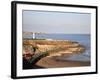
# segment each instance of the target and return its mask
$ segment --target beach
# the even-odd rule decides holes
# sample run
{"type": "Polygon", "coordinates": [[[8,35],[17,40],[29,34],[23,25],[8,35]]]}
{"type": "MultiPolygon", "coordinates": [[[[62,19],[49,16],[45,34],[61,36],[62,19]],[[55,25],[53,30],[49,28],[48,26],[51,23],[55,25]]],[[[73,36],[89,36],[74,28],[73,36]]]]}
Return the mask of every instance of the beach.
{"type": "Polygon", "coordinates": [[[90,62],[89,61],[83,62],[85,61],[77,61],[65,60],[67,61],[61,60],[57,60],[49,57],[45,57],[41,59],[41,60],[36,63],[36,65],[47,68],[54,68],[67,67],[79,67],[86,66],[90,66],[90,62]]]}

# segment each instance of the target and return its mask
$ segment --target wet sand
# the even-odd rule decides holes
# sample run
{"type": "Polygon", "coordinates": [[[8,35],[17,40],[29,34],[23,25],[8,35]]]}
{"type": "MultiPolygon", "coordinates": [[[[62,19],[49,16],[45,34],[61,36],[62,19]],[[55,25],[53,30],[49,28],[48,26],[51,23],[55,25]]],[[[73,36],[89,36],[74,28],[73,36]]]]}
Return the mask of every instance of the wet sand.
{"type": "Polygon", "coordinates": [[[73,61],[65,60],[67,61],[61,60],[57,60],[51,57],[45,57],[43,58],[35,64],[38,66],[39,66],[47,68],[54,68],[67,67],[77,67],[86,66],[90,66],[90,62],[77,61],[73,61]]]}

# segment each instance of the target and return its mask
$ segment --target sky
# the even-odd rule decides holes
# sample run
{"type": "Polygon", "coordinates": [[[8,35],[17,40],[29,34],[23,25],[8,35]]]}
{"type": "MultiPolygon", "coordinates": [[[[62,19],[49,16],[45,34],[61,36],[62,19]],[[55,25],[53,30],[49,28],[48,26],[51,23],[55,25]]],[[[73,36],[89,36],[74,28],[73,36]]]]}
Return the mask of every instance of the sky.
{"type": "Polygon", "coordinates": [[[72,34],[90,34],[91,18],[91,14],[85,13],[79,13],[63,12],[58,12],[42,11],[28,11],[24,10],[23,13],[22,17],[23,21],[22,23],[23,25],[23,32],[36,32],[51,33],[57,33],[72,34]]]}

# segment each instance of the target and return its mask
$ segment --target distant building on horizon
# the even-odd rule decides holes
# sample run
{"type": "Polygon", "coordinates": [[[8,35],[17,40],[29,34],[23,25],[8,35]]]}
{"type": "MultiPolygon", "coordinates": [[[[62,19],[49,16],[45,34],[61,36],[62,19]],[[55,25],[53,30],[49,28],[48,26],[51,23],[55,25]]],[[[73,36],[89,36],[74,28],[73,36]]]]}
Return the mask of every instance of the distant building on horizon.
{"type": "Polygon", "coordinates": [[[36,38],[36,34],[32,32],[23,32],[23,39],[35,39],[36,38]]]}
{"type": "Polygon", "coordinates": [[[23,39],[36,39],[37,38],[36,35],[39,34],[37,35],[41,34],[45,34],[47,33],[37,32],[23,32],[23,39]]]}

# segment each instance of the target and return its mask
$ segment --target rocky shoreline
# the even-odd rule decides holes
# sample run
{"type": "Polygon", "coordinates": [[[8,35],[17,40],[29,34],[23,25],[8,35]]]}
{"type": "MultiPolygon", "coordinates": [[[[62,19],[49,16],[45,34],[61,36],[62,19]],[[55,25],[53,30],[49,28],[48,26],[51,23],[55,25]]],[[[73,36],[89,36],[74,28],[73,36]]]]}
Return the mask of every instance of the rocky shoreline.
{"type": "MultiPolygon", "coordinates": [[[[82,54],[85,50],[85,47],[79,43],[74,41],[64,40],[39,40],[31,39],[33,40],[23,40],[23,64],[24,68],[23,66],[24,69],[28,69],[28,67],[32,69],[34,69],[34,64],[35,65],[40,66],[39,68],[42,67],[46,68],[53,67],[61,67],[76,66],[86,66],[90,65],[90,62],[84,62],[68,61],[56,61],[57,59],[55,58],[62,57],[67,57],[78,54],[82,54]]],[[[39,67],[35,67],[36,68],[37,68],[39,67]]]]}
{"type": "Polygon", "coordinates": [[[36,53],[43,52],[44,52],[48,51],[49,53],[49,57],[56,56],[60,56],[70,54],[76,54],[81,53],[85,51],[85,47],[77,42],[66,40],[24,40],[23,43],[23,45],[29,45],[33,47],[38,47],[38,50],[37,48],[36,53]]]}

